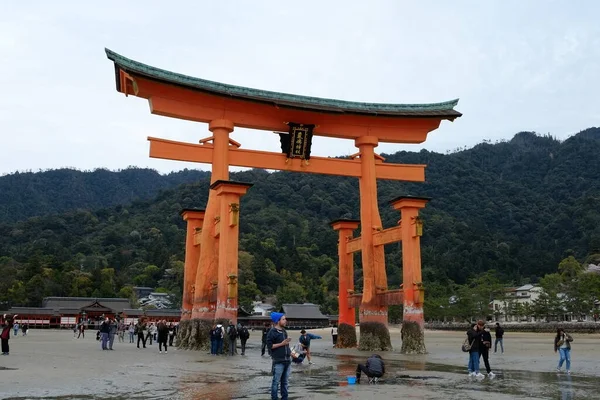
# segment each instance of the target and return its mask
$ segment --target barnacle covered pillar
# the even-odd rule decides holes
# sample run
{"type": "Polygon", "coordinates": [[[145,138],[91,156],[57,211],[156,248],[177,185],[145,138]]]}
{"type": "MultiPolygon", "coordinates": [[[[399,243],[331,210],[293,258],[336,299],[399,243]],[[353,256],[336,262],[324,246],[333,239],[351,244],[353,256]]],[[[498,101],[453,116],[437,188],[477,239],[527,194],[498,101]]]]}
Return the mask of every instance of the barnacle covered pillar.
{"type": "Polygon", "coordinates": [[[383,229],[378,207],[376,172],[376,157],[374,149],[378,144],[378,138],[374,136],[361,136],[355,140],[355,144],[359,149],[361,168],[361,175],[359,179],[360,201],[361,239],[361,252],[363,272],[363,289],[362,300],[359,312],[360,324],[360,336],[359,349],[364,350],[391,350],[391,342],[387,326],[388,322],[388,312],[387,305],[379,305],[377,294],[387,291],[387,281],[384,252],[383,246],[374,246],[373,234],[383,229]]]}
{"type": "Polygon", "coordinates": [[[187,222],[185,252],[184,281],[183,285],[182,308],[181,321],[191,319],[194,295],[194,288],[201,246],[200,245],[200,239],[205,210],[203,209],[183,209],[181,213],[183,220],[187,222]]]}
{"type": "MultiPolygon", "coordinates": [[[[191,330],[188,336],[186,348],[197,350],[207,350],[210,345],[210,337],[209,333],[215,317],[215,303],[211,297],[213,293],[212,288],[218,277],[219,265],[219,238],[215,231],[220,207],[220,199],[215,190],[210,189],[203,224],[200,233],[200,252],[194,288],[194,300],[192,310],[191,330]]],[[[211,184],[220,180],[229,180],[229,150],[230,142],[229,135],[234,129],[233,121],[222,119],[216,119],[209,122],[209,130],[214,134],[211,138],[201,141],[203,147],[210,149],[212,154],[212,163],[211,184]],[[207,143],[212,140],[212,144],[207,143]]]]}
{"type": "Polygon", "coordinates": [[[423,231],[423,223],[419,216],[419,210],[423,208],[430,199],[423,197],[402,196],[390,202],[393,207],[401,212],[402,252],[403,282],[403,308],[402,341],[401,354],[426,354],[426,349],[424,339],[424,316],[423,312],[424,294],[424,288],[422,282],[420,241],[423,231]]]}
{"type": "Polygon", "coordinates": [[[217,228],[219,239],[218,253],[219,259],[219,267],[217,285],[217,299],[215,316],[216,320],[226,319],[237,323],[238,300],[238,254],[240,199],[253,184],[229,181],[217,181],[210,186],[220,200],[220,207],[217,228]]]}
{"type": "Polygon", "coordinates": [[[353,235],[353,231],[359,227],[360,221],[356,220],[342,219],[333,221],[330,225],[339,232],[338,247],[338,256],[339,260],[338,277],[339,284],[338,299],[339,312],[338,325],[338,334],[337,347],[341,348],[356,347],[357,342],[355,326],[355,311],[354,307],[350,307],[348,297],[354,290],[354,260],[353,253],[348,251],[347,246],[348,240],[352,239],[353,235]]]}
{"type": "MultiPolygon", "coordinates": [[[[192,317],[212,321],[214,317],[215,309],[211,302],[211,282],[217,282],[219,263],[218,239],[215,232],[216,220],[219,214],[221,198],[217,194],[215,190],[210,189],[201,235],[201,251],[197,270],[192,317]]],[[[220,181],[228,181],[229,177],[228,158],[229,154],[229,133],[233,131],[233,122],[226,120],[212,120],[209,125],[209,130],[213,133],[212,144],[212,163],[211,184],[220,181]]]]}

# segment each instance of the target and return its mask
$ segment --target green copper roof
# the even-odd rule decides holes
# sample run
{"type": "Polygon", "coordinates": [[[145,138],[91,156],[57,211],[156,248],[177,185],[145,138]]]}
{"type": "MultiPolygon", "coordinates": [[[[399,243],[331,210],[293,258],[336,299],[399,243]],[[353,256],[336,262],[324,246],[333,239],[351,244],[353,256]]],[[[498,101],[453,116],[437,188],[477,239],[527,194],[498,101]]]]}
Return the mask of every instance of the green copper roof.
{"type": "Polygon", "coordinates": [[[422,104],[394,104],[355,102],[298,95],[261,90],[232,85],[206,80],[164,70],[135,61],[122,56],[108,49],[105,49],[108,58],[114,62],[117,74],[116,82],[118,91],[120,83],[117,71],[122,70],[133,75],[140,75],[156,80],[189,88],[231,97],[269,103],[288,107],[314,110],[324,112],[364,114],[394,116],[433,117],[447,119],[453,119],[461,116],[461,113],[453,109],[458,104],[458,99],[440,103],[422,104]]]}

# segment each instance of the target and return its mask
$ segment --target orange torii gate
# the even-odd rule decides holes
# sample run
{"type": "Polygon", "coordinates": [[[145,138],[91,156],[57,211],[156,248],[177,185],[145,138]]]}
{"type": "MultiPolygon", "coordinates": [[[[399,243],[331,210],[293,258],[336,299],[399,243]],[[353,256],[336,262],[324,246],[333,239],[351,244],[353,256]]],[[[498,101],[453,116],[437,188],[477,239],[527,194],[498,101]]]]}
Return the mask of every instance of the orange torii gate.
{"type": "MultiPolygon", "coordinates": [[[[206,123],[212,135],[194,144],[149,137],[151,157],[212,164],[210,193],[205,210],[184,210],[181,215],[188,222],[181,326],[179,340],[181,347],[199,348],[206,345],[207,329],[214,321],[237,320],[237,275],[240,199],[252,185],[229,180],[229,166],[236,166],[355,177],[359,179],[361,237],[347,242],[340,240],[340,313],[357,304],[357,295],[348,295],[350,281],[341,277],[347,273],[348,257],[342,254],[342,247],[346,246],[345,255],[360,249],[363,269],[363,292],[360,297],[361,347],[368,342],[367,336],[379,336],[374,348],[390,341],[387,326],[387,305],[399,301],[400,291],[388,291],[383,248],[382,244],[402,240],[404,275],[403,295],[405,307],[411,304],[415,312],[405,312],[405,317],[413,315],[406,323],[416,323],[422,340],[422,302],[414,300],[421,297],[419,241],[408,231],[418,224],[418,209],[424,207],[424,198],[400,199],[392,205],[401,210],[402,220],[400,227],[383,230],[377,202],[377,179],[423,182],[425,165],[388,164],[373,150],[380,142],[403,143],[420,143],[426,140],[427,134],[439,127],[442,120],[453,120],[462,115],[453,109],[459,100],[432,104],[388,104],[351,102],[264,91],[204,80],[160,69],[132,60],[106,49],[107,57],[114,62],[116,87],[119,92],[147,99],[153,114],[206,123]],[[235,126],[276,132],[289,131],[287,135],[281,135],[282,153],[246,150],[229,137],[235,126]],[[359,151],[349,159],[339,159],[309,156],[312,135],[354,140],[359,151]]],[[[341,222],[333,227],[348,235],[348,225],[341,222]]]]}

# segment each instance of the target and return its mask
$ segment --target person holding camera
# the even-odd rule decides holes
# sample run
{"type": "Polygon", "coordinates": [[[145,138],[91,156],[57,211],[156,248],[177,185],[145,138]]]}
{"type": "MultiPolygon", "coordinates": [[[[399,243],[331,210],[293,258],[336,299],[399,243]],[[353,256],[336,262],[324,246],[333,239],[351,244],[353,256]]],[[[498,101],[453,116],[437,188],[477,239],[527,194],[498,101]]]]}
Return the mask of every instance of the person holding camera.
{"type": "Polygon", "coordinates": [[[273,376],[271,388],[271,399],[277,400],[278,387],[281,387],[281,400],[288,400],[288,383],[291,372],[291,351],[289,345],[291,340],[288,336],[285,327],[287,323],[286,317],[283,313],[271,312],[271,319],[275,325],[268,333],[267,338],[267,346],[270,351],[272,362],[272,372],[273,376]]]}
{"type": "Polygon", "coordinates": [[[477,324],[473,324],[471,328],[467,333],[468,339],[470,346],[469,351],[469,357],[468,368],[469,376],[480,378],[484,378],[484,375],[480,373],[480,367],[479,363],[480,357],[480,344],[483,344],[481,339],[483,331],[484,322],[480,319],[477,324]]]}
{"type": "Polygon", "coordinates": [[[561,372],[562,365],[566,360],[566,370],[567,374],[570,374],[571,364],[571,359],[570,355],[571,347],[571,343],[573,339],[571,335],[565,332],[563,328],[558,328],[556,336],[554,342],[554,348],[555,354],[558,350],[560,356],[557,368],[557,372],[561,372]]]}

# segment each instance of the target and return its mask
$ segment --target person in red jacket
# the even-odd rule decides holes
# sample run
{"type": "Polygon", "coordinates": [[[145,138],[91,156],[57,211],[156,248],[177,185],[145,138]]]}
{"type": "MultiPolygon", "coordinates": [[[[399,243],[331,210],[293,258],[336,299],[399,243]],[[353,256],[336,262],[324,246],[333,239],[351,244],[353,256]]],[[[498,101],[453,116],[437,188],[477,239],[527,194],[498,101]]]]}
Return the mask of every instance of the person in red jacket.
{"type": "Polygon", "coordinates": [[[12,316],[8,316],[4,313],[3,320],[2,329],[0,335],[1,347],[2,355],[9,355],[9,346],[10,332],[13,326],[14,319],[17,315],[12,316]]]}

